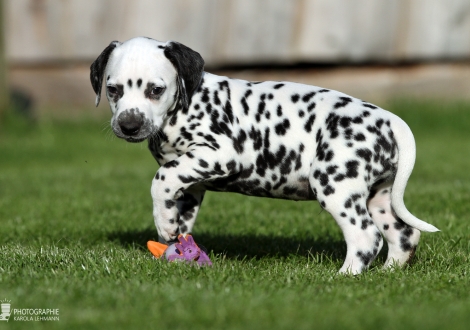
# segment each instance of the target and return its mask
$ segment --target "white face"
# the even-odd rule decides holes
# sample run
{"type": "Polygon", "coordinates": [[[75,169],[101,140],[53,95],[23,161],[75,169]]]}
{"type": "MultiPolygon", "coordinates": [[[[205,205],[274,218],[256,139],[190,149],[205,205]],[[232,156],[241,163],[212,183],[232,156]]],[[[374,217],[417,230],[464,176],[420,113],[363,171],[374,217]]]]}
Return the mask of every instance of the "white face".
{"type": "Polygon", "coordinates": [[[141,142],[156,132],[164,122],[167,112],[175,107],[177,93],[177,71],[164,53],[165,43],[145,38],[134,38],[119,45],[112,51],[107,64],[103,79],[105,83],[106,93],[113,115],[111,122],[113,131],[118,137],[123,138],[130,142],[141,142]]]}

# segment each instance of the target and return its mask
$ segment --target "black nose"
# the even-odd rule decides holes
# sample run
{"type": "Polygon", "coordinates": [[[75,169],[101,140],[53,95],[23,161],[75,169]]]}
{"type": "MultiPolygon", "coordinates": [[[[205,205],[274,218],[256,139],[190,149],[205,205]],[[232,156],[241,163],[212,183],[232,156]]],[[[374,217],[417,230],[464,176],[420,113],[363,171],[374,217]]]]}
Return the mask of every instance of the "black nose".
{"type": "Polygon", "coordinates": [[[129,136],[133,136],[137,134],[140,130],[144,122],[143,114],[140,113],[134,109],[130,109],[123,112],[118,116],[118,123],[121,129],[122,133],[123,133],[129,136]]]}

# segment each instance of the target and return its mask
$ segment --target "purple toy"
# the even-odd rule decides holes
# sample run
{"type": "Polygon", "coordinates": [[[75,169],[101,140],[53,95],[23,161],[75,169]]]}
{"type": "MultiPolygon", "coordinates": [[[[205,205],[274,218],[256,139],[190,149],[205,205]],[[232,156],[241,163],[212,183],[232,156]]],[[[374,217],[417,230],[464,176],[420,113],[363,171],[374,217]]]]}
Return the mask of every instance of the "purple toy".
{"type": "Polygon", "coordinates": [[[155,257],[159,258],[164,255],[166,260],[171,262],[176,260],[181,261],[192,262],[196,261],[199,266],[207,265],[211,266],[212,263],[206,253],[198,247],[191,235],[187,234],[185,238],[182,234],[178,236],[179,243],[175,243],[167,247],[166,245],[157,242],[151,241],[148,242],[147,245],[149,249],[155,257]]]}

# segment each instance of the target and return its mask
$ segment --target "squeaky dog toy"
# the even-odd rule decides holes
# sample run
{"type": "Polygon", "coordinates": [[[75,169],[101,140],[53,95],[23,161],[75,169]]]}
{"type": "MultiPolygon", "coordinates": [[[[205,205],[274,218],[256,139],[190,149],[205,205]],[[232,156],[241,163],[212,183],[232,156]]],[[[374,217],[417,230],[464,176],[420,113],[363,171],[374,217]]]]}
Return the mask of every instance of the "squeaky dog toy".
{"type": "Polygon", "coordinates": [[[155,258],[160,258],[164,257],[169,262],[177,260],[181,261],[192,262],[196,262],[200,266],[207,265],[211,267],[212,263],[207,255],[195,242],[192,236],[188,234],[185,238],[182,234],[178,236],[179,243],[175,243],[168,246],[159,242],[151,241],[146,242],[148,248],[155,258]]]}

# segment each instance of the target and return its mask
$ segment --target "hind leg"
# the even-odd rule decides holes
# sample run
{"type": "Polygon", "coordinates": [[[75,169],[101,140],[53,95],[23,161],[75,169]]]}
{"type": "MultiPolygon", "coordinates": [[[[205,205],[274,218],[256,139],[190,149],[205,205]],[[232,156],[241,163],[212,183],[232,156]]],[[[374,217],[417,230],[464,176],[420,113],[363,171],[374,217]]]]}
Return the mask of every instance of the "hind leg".
{"type": "Polygon", "coordinates": [[[310,181],[313,191],[315,192],[320,205],[332,215],[342,230],[347,246],[347,253],[345,261],[339,272],[344,273],[359,274],[371,264],[381,249],[383,242],[382,236],[372,220],[367,210],[367,201],[368,191],[365,186],[361,189],[351,192],[351,187],[357,189],[360,185],[359,180],[345,180],[341,182],[336,182],[334,188],[328,184],[329,179],[316,169],[310,181]]]}
{"type": "Polygon", "coordinates": [[[388,244],[388,255],[385,263],[385,267],[391,267],[395,265],[401,266],[408,262],[413,256],[419,241],[420,235],[420,231],[408,225],[396,216],[391,207],[391,199],[390,197],[392,182],[385,182],[373,188],[369,197],[368,204],[368,210],[371,215],[374,222],[384,236],[388,244]]]}

